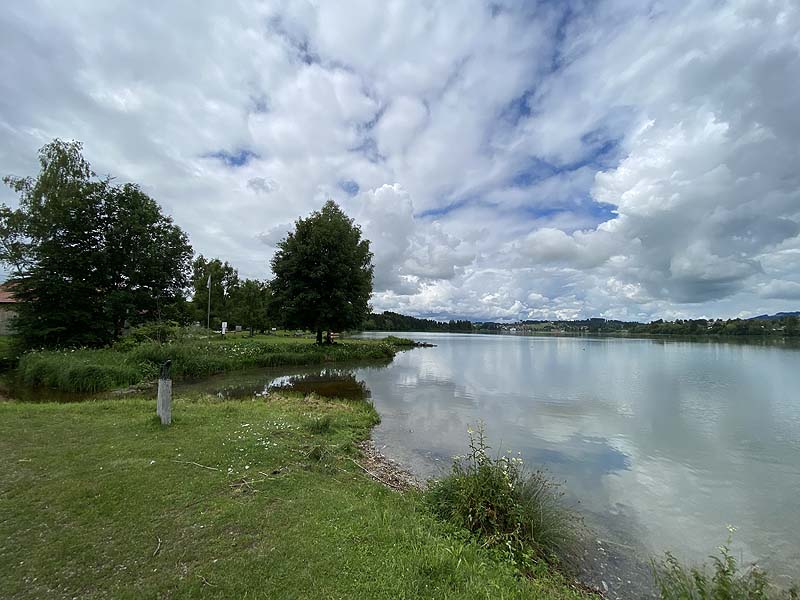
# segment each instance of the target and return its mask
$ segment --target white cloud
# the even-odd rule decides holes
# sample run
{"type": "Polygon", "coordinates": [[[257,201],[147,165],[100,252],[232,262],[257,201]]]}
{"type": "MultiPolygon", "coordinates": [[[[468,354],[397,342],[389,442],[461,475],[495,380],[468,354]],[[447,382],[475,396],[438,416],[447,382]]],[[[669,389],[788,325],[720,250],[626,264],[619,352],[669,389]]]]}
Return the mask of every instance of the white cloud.
{"type": "MultiPolygon", "coordinates": [[[[376,255],[375,307],[426,315],[500,319],[594,316],[637,318],[732,315],[797,309],[800,268],[800,86],[800,9],[792,0],[669,3],[610,0],[594,3],[487,4],[476,0],[464,3],[275,2],[223,5],[180,2],[148,6],[135,3],[54,5],[48,2],[10,2],[0,16],[4,52],[0,58],[0,165],[17,175],[36,172],[36,149],[54,136],[80,139],[97,171],[142,184],[188,232],[197,251],[231,261],[247,276],[268,277],[268,259],[292,222],[334,197],[363,227],[376,255]]],[[[12,193],[3,189],[0,200],[14,202],[12,193]]]]}
{"type": "Polygon", "coordinates": [[[765,298],[769,298],[795,300],[800,300],[800,283],[791,281],[779,280],[774,280],[761,286],[758,291],[759,295],[765,298]]]}

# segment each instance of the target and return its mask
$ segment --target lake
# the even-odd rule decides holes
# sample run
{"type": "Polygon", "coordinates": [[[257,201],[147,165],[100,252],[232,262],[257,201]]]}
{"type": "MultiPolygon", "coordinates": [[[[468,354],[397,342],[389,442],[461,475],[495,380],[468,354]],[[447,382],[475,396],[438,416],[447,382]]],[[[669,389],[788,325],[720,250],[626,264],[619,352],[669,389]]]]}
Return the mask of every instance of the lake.
{"type": "MultiPolygon", "coordinates": [[[[400,353],[390,365],[329,370],[321,375],[354,379],[364,384],[383,420],[372,435],[379,449],[424,477],[438,476],[448,471],[451,456],[465,452],[468,428],[483,420],[493,450],[519,452],[531,467],[544,466],[554,478],[564,482],[568,495],[600,537],[643,558],[669,549],[685,560],[702,560],[727,538],[729,525],[736,527],[733,549],[745,561],[755,560],[778,575],[800,577],[800,349],[784,344],[587,337],[562,337],[418,333],[394,333],[438,345],[400,353]]],[[[254,386],[268,387],[273,380],[264,375],[254,386]]],[[[369,333],[365,337],[381,337],[387,334],[369,333]]]]}

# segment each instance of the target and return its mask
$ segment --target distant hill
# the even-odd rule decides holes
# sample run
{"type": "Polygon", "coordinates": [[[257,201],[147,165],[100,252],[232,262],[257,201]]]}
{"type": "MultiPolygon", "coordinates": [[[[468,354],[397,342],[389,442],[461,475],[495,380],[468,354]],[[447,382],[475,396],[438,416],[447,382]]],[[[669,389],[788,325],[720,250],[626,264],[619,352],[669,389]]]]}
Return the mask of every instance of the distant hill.
{"type": "Polygon", "coordinates": [[[753,317],[747,320],[770,320],[768,321],[779,320],[788,317],[800,317],[800,311],[795,311],[791,312],[779,312],[773,315],[761,315],[753,317]]]}

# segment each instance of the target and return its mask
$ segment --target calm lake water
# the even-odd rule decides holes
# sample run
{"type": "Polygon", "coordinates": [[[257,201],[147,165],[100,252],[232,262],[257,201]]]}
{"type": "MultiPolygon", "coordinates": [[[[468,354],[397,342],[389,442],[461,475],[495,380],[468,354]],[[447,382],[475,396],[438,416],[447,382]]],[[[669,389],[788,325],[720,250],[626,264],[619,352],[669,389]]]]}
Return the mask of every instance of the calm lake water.
{"type": "MultiPolygon", "coordinates": [[[[564,481],[570,497],[602,537],[624,545],[643,558],[669,549],[685,560],[702,560],[728,537],[727,524],[736,527],[733,548],[743,561],[757,560],[778,575],[800,577],[800,350],[793,346],[641,339],[395,333],[438,345],[434,348],[422,348],[400,353],[390,365],[323,371],[322,378],[336,377],[363,382],[383,420],[372,435],[379,449],[424,477],[441,475],[448,470],[451,456],[465,452],[468,427],[483,421],[494,450],[520,452],[530,466],[544,466],[555,479],[564,481]]],[[[292,381],[261,374],[260,379],[237,384],[245,393],[292,381]]],[[[303,371],[318,377],[320,369],[303,371]]]]}

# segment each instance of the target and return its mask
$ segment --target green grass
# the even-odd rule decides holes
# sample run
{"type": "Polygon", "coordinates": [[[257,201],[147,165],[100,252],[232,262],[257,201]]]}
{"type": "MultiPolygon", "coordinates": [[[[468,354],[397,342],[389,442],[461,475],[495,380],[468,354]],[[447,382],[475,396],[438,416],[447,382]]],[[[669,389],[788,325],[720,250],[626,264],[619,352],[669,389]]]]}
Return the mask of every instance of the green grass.
{"type": "Polygon", "coordinates": [[[354,361],[386,361],[391,359],[398,349],[405,347],[404,340],[391,341],[371,340],[346,340],[333,345],[317,345],[307,338],[272,336],[259,336],[254,338],[240,337],[230,339],[214,338],[184,339],[163,343],[148,341],[119,348],[29,352],[20,358],[17,370],[18,379],[26,385],[47,387],[65,392],[98,392],[152,380],[157,377],[160,365],[168,359],[172,359],[172,375],[177,378],[196,378],[218,373],[251,368],[281,366],[296,366],[354,361]]]}
{"type": "Polygon", "coordinates": [[[125,399],[67,404],[0,404],[0,587],[2,598],[392,598],[527,598],[575,600],[581,597],[556,575],[543,573],[533,580],[519,577],[511,564],[430,515],[418,493],[397,494],[372,481],[353,462],[355,441],[365,438],[378,416],[368,403],[295,396],[271,400],[218,402],[206,397],[175,399],[172,426],[163,428],[154,417],[154,399],[125,399]]]}

